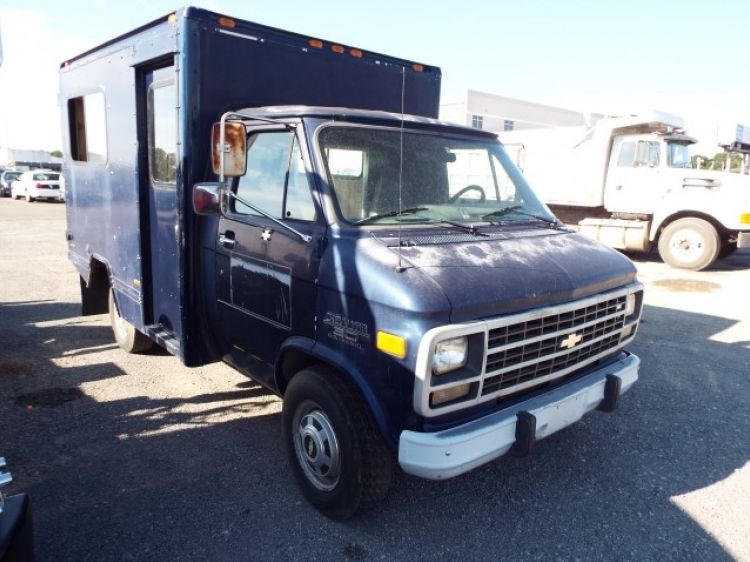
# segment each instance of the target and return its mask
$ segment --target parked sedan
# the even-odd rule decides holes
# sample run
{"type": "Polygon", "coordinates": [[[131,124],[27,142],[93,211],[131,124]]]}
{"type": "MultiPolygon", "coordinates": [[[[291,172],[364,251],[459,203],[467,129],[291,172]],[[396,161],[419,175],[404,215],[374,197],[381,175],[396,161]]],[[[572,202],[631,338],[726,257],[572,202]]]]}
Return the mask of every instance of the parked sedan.
{"type": "Polygon", "coordinates": [[[14,199],[25,197],[28,202],[32,202],[41,199],[54,200],[58,201],[62,199],[60,187],[60,173],[46,170],[33,170],[22,173],[18,179],[12,183],[11,194],[14,199]]]}
{"type": "Polygon", "coordinates": [[[17,180],[22,174],[22,171],[14,170],[4,170],[0,176],[0,196],[5,197],[11,196],[11,186],[12,182],[17,180]]]}

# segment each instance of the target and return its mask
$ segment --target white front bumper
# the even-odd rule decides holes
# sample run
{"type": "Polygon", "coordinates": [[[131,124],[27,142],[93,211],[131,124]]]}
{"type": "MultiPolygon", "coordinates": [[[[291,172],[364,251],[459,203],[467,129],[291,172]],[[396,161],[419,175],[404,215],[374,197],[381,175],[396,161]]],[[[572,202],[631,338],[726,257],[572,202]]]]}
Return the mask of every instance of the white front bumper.
{"type": "Polygon", "coordinates": [[[615,362],[562,386],[471,422],[438,432],[425,433],[406,430],[401,433],[399,441],[399,463],[405,472],[428,479],[445,479],[459,475],[505,454],[516,444],[518,431],[521,423],[533,428],[532,443],[576,422],[585,414],[598,407],[604,400],[608,377],[619,379],[619,395],[628,390],[637,379],[640,361],[636,355],[628,354],[615,362]],[[529,426],[530,415],[534,418],[529,426]]]}

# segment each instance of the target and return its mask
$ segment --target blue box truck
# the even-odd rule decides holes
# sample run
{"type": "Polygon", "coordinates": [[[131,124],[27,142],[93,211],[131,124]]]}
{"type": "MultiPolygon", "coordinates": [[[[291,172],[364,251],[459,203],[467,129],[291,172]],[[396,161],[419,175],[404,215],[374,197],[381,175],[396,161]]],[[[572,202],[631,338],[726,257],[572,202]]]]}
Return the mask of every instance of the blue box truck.
{"type": "Polygon", "coordinates": [[[493,134],[437,120],[441,76],[439,68],[186,7],[62,63],[60,89],[64,137],[69,256],[80,274],[83,314],[110,313],[115,340],[126,352],[140,352],[157,343],[190,367],[223,360],[283,398],[283,432],[293,472],[305,497],[326,515],[342,519],[385,497],[396,464],[409,473],[431,479],[450,478],[510,452],[523,455],[539,440],[597,410],[611,411],[638,376],[639,359],[623,349],[634,338],[642,309],[642,287],[629,259],[565,228],[537,198],[493,134]]]}

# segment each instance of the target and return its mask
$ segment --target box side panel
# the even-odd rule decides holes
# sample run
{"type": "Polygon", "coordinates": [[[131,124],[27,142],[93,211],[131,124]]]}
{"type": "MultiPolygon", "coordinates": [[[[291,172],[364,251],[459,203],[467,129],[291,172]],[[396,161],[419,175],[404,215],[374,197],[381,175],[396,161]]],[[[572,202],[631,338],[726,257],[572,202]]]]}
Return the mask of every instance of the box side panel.
{"type": "MultiPolygon", "coordinates": [[[[143,332],[149,320],[146,269],[144,256],[149,230],[144,221],[144,194],[139,181],[139,142],[137,116],[137,66],[151,60],[170,56],[176,49],[177,27],[166,22],[92,52],[60,69],[60,100],[64,154],[64,171],[66,183],[68,244],[69,255],[84,279],[88,279],[89,270],[95,259],[105,265],[123,317],[143,332]],[[104,160],[73,153],[73,145],[77,143],[71,132],[75,100],[102,93],[104,101],[104,126],[106,141],[106,155],[104,160]]],[[[98,128],[99,118],[90,110],[85,128],[98,128]]],[[[173,281],[176,289],[179,278],[176,274],[173,281]]]]}

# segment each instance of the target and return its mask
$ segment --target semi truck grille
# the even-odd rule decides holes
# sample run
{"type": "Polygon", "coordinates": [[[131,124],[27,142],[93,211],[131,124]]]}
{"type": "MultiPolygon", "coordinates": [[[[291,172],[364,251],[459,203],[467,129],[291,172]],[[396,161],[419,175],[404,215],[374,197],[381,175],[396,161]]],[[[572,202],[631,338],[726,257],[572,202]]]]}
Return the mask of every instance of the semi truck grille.
{"type": "Polygon", "coordinates": [[[571,371],[575,366],[618,346],[620,342],[620,333],[624,326],[626,295],[621,295],[578,308],[490,329],[488,333],[488,350],[485,371],[481,389],[482,396],[505,390],[502,394],[510,394],[508,390],[521,384],[525,387],[533,385],[532,381],[543,378],[548,379],[556,373],[564,374],[571,371]]]}

